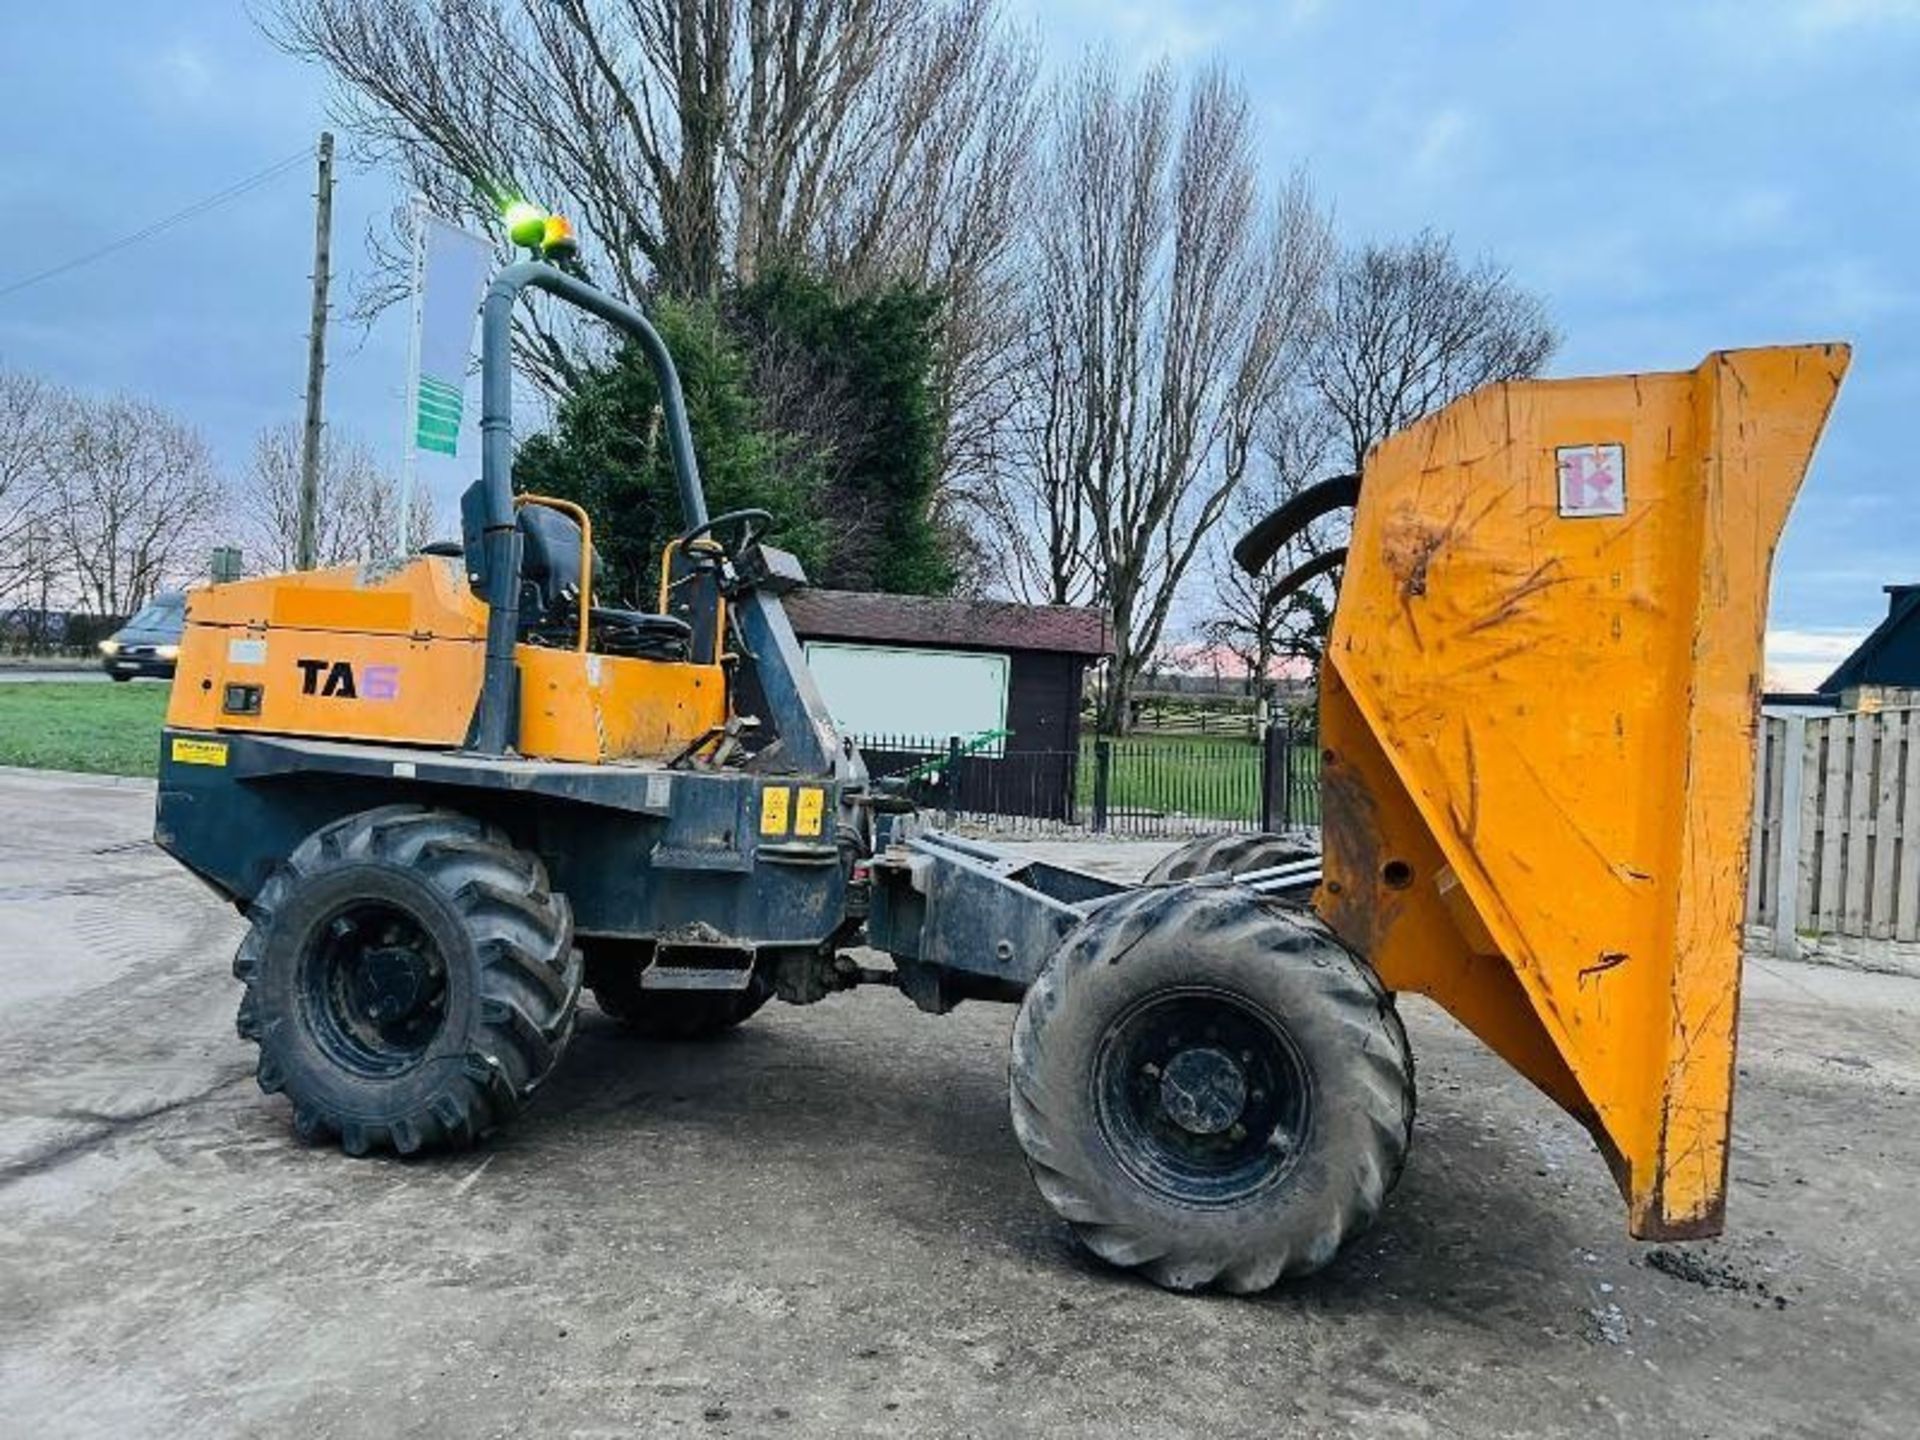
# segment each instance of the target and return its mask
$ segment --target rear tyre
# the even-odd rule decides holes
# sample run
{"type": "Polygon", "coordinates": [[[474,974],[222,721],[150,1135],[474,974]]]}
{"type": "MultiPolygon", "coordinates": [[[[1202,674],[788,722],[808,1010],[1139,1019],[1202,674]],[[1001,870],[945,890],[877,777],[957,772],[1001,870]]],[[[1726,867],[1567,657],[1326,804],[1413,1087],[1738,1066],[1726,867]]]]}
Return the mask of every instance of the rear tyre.
{"type": "Polygon", "coordinates": [[[682,1041],[710,1038],[741,1024],[763,1007],[775,992],[771,981],[756,970],[747,988],[735,991],[684,991],[644,989],[640,978],[648,959],[643,946],[595,946],[588,947],[587,981],[597,1007],[638,1036],[653,1040],[682,1041]]]}
{"type": "Polygon", "coordinates": [[[1405,1162],[1414,1110],[1413,1063],[1392,1000],[1365,965],[1316,918],[1228,885],[1139,890],[1096,911],[1069,934],[1028,992],[1014,1026],[1009,1070],[1012,1123],[1042,1196],[1097,1256],[1177,1291],[1211,1286],[1247,1294],[1322,1267],[1376,1216],[1405,1162]]]}
{"type": "Polygon", "coordinates": [[[582,972],[567,901],[550,890],[543,866],[489,826],[452,812],[399,804],[348,817],[309,836],[272,876],[248,909],[252,925],[235,959],[234,973],[246,986],[236,1023],[240,1036],[259,1045],[257,1079],[262,1091],[289,1096],[296,1132],[309,1142],[335,1138],[350,1155],[388,1149],[403,1153],[467,1146],[510,1118],[554,1068],[573,1033],[582,972]]]}
{"type": "Polygon", "coordinates": [[[1161,884],[1213,874],[1235,875],[1320,858],[1319,845],[1304,837],[1266,833],[1199,836],[1169,853],[1149,871],[1143,884],[1161,884]]]}

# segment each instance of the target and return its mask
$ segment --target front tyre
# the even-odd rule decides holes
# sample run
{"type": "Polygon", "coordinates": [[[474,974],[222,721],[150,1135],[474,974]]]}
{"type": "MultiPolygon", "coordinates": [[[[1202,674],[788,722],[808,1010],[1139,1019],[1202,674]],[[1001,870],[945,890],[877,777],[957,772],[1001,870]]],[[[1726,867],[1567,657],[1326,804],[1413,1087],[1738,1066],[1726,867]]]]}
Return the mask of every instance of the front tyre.
{"type": "Polygon", "coordinates": [[[248,909],[252,925],[235,959],[234,973],[246,986],[236,1023],[240,1036],[259,1045],[257,1080],[263,1092],[288,1094],[298,1134],[312,1142],[335,1137],[350,1155],[389,1148],[402,1154],[468,1145],[511,1117],[557,1062],[572,1034],[582,974],[567,901],[550,890],[543,866],[488,825],[449,811],[398,804],[348,817],[310,835],[272,876],[248,909]]]}
{"type": "Polygon", "coordinates": [[[1345,1242],[1372,1222],[1400,1173],[1410,1138],[1414,1101],[1411,1057],[1393,1003],[1366,966],[1315,917],[1226,884],[1140,890],[1097,910],[1069,934],[1029,991],[1014,1026],[1009,1072],[1013,1125],[1041,1194],[1093,1253],[1176,1291],[1207,1286],[1248,1294],[1325,1266],[1345,1242]]]}

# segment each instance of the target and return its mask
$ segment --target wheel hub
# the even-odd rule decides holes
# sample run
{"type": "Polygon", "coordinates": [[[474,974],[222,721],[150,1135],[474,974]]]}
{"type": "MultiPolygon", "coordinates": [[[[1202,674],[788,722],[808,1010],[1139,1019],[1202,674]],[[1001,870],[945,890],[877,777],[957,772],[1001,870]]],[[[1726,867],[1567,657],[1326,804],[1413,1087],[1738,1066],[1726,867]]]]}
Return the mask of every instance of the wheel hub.
{"type": "Polygon", "coordinates": [[[1144,997],[1109,1023],[1090,1077],[1101,1133],[1117,1162],[1145,1187],[1181,1204],[1201,1207],[1239,1204],[1280,1181],[1298,1160],[1302,1140],[1311,1125],[1311,1084],[1307,1069],[1280,1019],[1233,992],[1205,985],[1179,985],[1144,997]]]}
{"type": "Polygon", "coordinates": [[[409,1069],[425,1057],[446,1016],[449,976],[444,958],[416,915],[399,905],[369,898],[345,905],[315,931],[301,965],[302,1007],[317,1043],[337,1065],[361,1075],[390,1075],[409,1069]]]}
{"type": "Polygon", "coordinates": [[[368,949],[360,959],[354,979],[357,1000],[369,1018],[379,1024],[411,1018],[419,1012],[427,996],[430,968],[424,956],[414,949],[395,946],[381,946],[368,949]]]}
{"type": "Polygon", "coordinates": [[[1242,1115],[1249,1095],[1246,1074],[1232,1057],[1212,1045],[1181,1050],[1166,1065],[1160,1079],[1160,1101],[1169,1116],[1181,1129],[1192,1135],[1215,1135],[1227,1131],[1242,1115]]]}

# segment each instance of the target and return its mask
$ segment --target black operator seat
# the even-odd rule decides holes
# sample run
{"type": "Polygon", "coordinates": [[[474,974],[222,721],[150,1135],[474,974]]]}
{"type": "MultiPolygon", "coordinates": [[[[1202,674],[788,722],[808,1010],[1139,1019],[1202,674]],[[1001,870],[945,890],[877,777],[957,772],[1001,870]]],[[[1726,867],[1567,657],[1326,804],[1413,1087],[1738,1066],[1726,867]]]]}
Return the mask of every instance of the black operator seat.
{"type": "MultiPolygon", "coordinates": [[[[572,517],[549,507],[527,504],[518,511],[517,524],[522,536],[520,616],[522,637],[534,643],[572,649],[577,641],[577,623],[581,584],[581,530],[572,517]]],[[[693,631],[684,619],[595,603],[589,611],[589,648],[594,652],[624,657],[685,661],[693,631]]],[[[596,581],[605,571],[597,553],[594,557],[596,581]]]]}

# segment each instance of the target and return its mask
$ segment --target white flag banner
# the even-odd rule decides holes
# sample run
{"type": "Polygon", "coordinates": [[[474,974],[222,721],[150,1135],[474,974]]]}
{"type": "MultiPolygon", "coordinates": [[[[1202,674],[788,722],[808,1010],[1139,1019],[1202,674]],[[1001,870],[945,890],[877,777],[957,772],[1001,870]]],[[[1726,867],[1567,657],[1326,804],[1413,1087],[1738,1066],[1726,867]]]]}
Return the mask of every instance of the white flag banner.
{"type": "Polygon", "coordinates": [[[466,377],[476,317],[493,257],[492,243],[420,209],[418,214],[413,382],[411,386],[412,443],[416,448],[451,456],[457,453],[466,377]]]}

